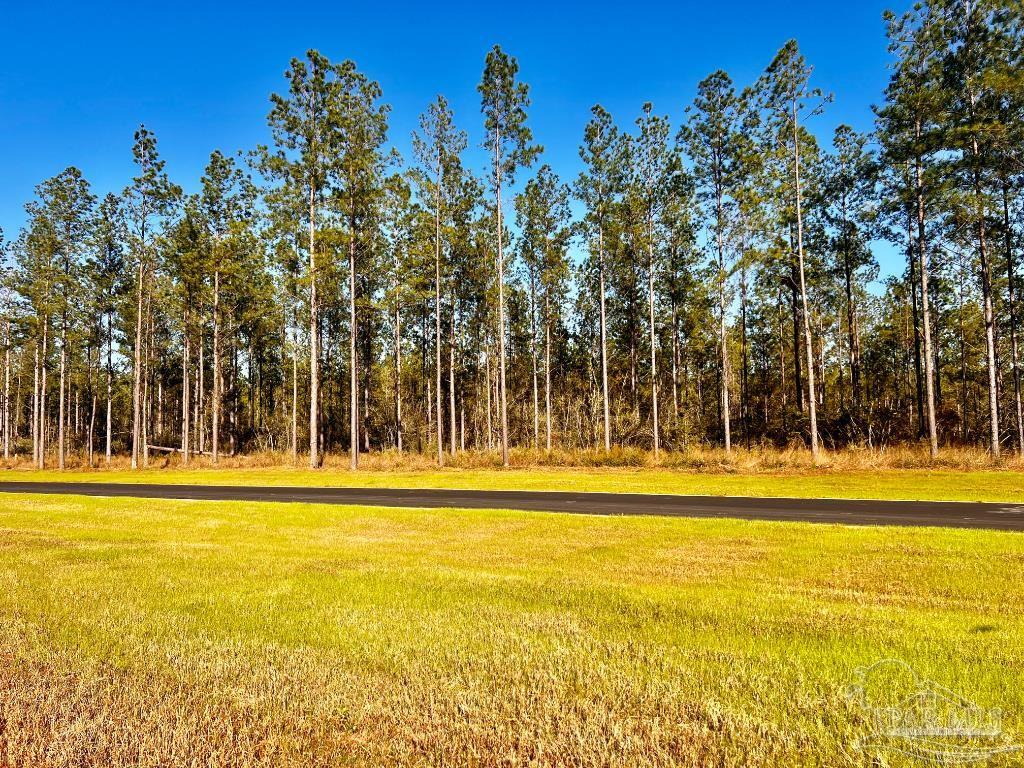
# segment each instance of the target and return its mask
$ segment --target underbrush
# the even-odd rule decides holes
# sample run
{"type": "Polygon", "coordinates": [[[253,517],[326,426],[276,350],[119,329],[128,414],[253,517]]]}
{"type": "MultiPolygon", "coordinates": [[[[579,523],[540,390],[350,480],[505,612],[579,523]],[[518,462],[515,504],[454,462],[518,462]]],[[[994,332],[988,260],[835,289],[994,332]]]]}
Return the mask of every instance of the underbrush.
{"type": "MultiPolygon", "coordinates": [[[[882,448],[853,447],[823,452],[816,463],[809,451],[800,447],[780,448],[768,446],[734,449],[730,454],[718,447],[693,447],[676,451],[662,451],[657,459],[651,451],[628,447],[615,447],[611,450],[555,448],[551,451],[517,448],[511,450],[509,466],[514,469],[545,468],[650,468],[706,473],[744,474],[817,473],[887,470],[939,470],[954,471],[1001,470],[1024,471],[1024,458],[1014,452],[995,461],[985,449],[969,447],[945,447],[934,460],[925,446],[901,445],[882,448]]],[[[295,462],[289,453],[264,451],[232,456],[221,456],[216,466],[208,456],[192,456],[188,467],[196,469],[253,470],[291,467],[308,468],[308,458],[301,454],[295,462]]],[[[436,455],[388,449],[360,454],[358,469],[371,472],[402,472],[433,471],[438,468],[436,455]]],[[[444,466],[451,469],[476,470],[503,469],[500,454],[493,451],[468,450],[445,456],[444,466]]],[[[101,455],[94,458],[92,469],[114,471],[131,469],[129,457],[118,455],[108,464],[101,455]]],[[[343,452],[325,454],[321,467],[326,470],[343,471],[349,469],[349,455],[343,452]]],[[[148,469],[183,468],[180,454],[150,456],[148,469]]],[[[30,470],[35,468],[29,456],[15,456],[2,464],[5,469],[30,470]]],[[[89,470],[87,458],[84,454],[68,454],[65,464],[68,470],[89,470]]],[[[54,469],[56,456],[47,456],[46,469],[54,469]]]]}

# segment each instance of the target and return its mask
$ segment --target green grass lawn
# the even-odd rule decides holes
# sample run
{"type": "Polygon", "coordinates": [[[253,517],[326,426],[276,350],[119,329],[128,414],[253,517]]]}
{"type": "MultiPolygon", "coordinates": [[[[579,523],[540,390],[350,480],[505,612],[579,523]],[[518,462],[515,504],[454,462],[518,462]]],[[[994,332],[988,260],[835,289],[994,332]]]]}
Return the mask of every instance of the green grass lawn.
{"type": "Polygon", "coordinates": [[[645,468],[629,469],[607,468],[452,469],[428,471],[384,471],[312,470],[289,467],[166,469],[90,471],[74,470],[0,470],[0,480],[226,484],[425,488],[551,490],[759,496],[859,498],[925,500],[1024,502],[1024,473],[1004,470],[977,471],[903,469],[847,471],[827,470],[778,473],[707,473],[645,468]]]}
{"type": "Polygon", "coordinates": [[[1003,707],[1005,729],[1024,741],[1024,539],[1019,534],[933,529],[868,528],[755,522],[570,516],[556,514],[0,495],[0,765],[224,765],[520,765],[855,766],[871,764],[851,743],[865,728],[864,713],[844,695],[857,667],[885,658],[903,659],[926,676],[988,707],[1003,707]]]}

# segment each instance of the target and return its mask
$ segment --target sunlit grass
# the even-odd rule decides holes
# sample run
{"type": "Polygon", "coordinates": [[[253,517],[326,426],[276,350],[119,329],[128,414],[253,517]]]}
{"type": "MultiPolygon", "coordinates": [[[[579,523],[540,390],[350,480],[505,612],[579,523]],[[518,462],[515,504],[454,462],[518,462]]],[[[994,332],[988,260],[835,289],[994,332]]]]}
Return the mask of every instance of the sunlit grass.
{"type": "Polygon", "coordinates": [[[184,469],[177,458],[154,460],[150,468],[131,471],[120,458],[110,467],[35,470],[22,460],[0,470],[0,480],[173,483],[243,485],[307,485],[311,486],[550,490],[792,497],[812,497],[1024,502],[1024,463],[1012,457],[995,469],[981,451],[950,452],[934,466],[919,450],[900,449],[887,452],[849,451],[827,455],[821,467],[812,465],[805,451],[736,451],[731,458],[710,450],[667,456],[661,464],[646,463],[650,457],[638,452],[614,454],[620,458],[638,461],[636,466],[558,465],[559,461],[599,460],[597,454],[557,455],[548,460],[538,453],[515,452],[513,468],[500,469],[493,454],[463,454],[450,461],[453,465],[439,470],[428,457],[388,453],[363,456],[361,471],[350,472],[345,456],[329,456],[324,467],[317,470],[291,464],[288,457],[271,454],[225,459],[215,468],[206,460],[194,460],[192,466],[184,469]]]}
{"type": "Polygon", "coordinates": [[[411,510],[304,505],[4,496],[0,498],[0,765],[726,765],[865,765],[851,746],[864,721],[843,693],[855,667],[892,656],[985,706],[1001,706],[1010,732],[1024,727],[1024,540],[1018,534],[930,529],[886,529],[755,522],[593,517],[493,511],[411,510]]]}

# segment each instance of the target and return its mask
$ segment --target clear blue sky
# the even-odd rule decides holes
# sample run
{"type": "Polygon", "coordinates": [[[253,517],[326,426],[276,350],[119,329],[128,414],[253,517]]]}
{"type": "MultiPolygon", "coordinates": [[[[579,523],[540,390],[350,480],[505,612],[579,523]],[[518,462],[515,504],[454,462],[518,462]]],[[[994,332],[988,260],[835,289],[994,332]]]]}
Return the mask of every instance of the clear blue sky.
{"type": "MultiPolygon", "coordinates": [[[[867,130],[887,78],[883,10],[891,5],[875,0],[835,3],[808,0],[769,3],[745,0],[607,3],[603,2],[357,3],[194,3],[43,3],[22,1],[7,4],[0,55],[0,224],[11,239],[24,219],[22,209],[38,182],[72,164],[81,168],[98,193],[122,189],[132,174],[131,133],[141,121],[155,131],[172,179],[193,190],[212,149],[234,152],[267,141],[268,93],[284,88],[283,74],[290,58],[314,46],[333,59],[353,58],[364,72],[381,83],[386,101],[392,105],[391,140],[406,156],[418,115],[437,92],[447,95],[474,148],[482,138],[477,85],[486,51],[496,42],[519,59],[522,77],[532,88],[531,125],[549,163],[567,179],[578,173],[577,147],[591,104],[602,102],[622,125],[633,120],[646,100],[677,123],[699,80],[716,68],[726,69],[740,86],[753,80],[787,39],[794,36],[815,70],[815,84],[834,93],[837,100],[812,127],[825,142],[840,121],[867,130]]],[[[485,160],[476,149],[469,159],[480,170],[485,160]]]]}

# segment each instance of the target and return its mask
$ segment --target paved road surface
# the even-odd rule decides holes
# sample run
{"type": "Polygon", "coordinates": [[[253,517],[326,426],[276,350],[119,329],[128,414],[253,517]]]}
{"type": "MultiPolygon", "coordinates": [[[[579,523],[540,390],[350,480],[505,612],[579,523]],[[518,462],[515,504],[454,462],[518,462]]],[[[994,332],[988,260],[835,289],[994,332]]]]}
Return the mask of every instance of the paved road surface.
{"type": "Polygon", "coordinates": [[[648,515],[705,518],[728,518],[868,525],[936,526],[1024,531],[1024,504],[766,498],[604,493],[343,488],[224,486],[110,483],[28,482],[0,482],[0,493],[80,494],[88,496],[318,503],[430,508],[448,507],[529,510],[602,515],[648,515]]]}

